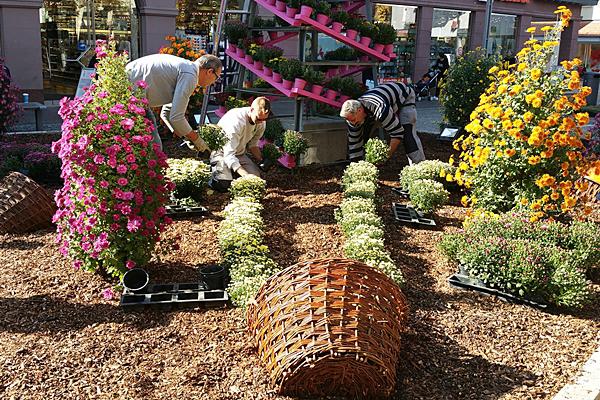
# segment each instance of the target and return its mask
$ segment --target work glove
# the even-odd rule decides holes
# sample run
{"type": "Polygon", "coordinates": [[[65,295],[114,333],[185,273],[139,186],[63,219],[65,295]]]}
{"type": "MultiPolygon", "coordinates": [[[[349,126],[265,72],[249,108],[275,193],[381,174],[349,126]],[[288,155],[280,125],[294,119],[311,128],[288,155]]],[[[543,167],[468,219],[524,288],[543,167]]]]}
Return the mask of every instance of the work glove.
{"type": "Polygon", "coordinates": [[[186,142],[186,144],[192,149],[194,149],[201,153],[205,151],[209,150],[209,148],[204,141],[196,132],[192,132],[185,136],[186,142]]]}

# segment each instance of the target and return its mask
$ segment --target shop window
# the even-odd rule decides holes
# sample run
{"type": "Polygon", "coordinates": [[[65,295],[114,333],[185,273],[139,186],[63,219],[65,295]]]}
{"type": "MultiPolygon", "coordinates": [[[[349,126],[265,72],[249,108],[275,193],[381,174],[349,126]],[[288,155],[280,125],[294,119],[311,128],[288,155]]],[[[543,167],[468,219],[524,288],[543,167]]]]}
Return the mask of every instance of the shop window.
{"type": "Polygon", "coordinates": [[[117,50],[125,50],[135,55],[137,48],[137,38],[132,45],[132,21],[135,8],[135,0],[87,0],[59,1],[45,0],[40,12],[44,89],[45,98],[50,99],[74,94],[76,89],[82,67],[92,67],[93,61],[95,40],[113,38],[117,41],[117,50]]]}
{"type": "Polygon", "coordinates": [[[389,62],[380,64],[379,73],[379,78],[381,82],[393,80],[405,81],[410,83],[414,68],[414,64],[416,33],[417,7],[376,4],[374,11],[374,20],[380,22],[389,23],[396,29],[397,35],[395,46],[396,59],[389,62]]]}
{"type": "Polygon", "coordinates": [[[468,44],[469,29],[470,11],[465,11],[442,9],[434,9],[433,14],[433,20],[431,36],[430,57],[430,66],[434,63],[437,58],[439,53],[445,54],[451,64],[457,56],[461,56],[467,48],[468,44]]]}
{"type": "Polygon", "coordinates": [[[489,32],[487,49],[489,53],[496,54],[500,54],[505,57],[514,56],[516,48],[515,42],[516,38],[516,25],[517,17],[513,15],[492,14],[490,22],[490,30],[489,32]]]}

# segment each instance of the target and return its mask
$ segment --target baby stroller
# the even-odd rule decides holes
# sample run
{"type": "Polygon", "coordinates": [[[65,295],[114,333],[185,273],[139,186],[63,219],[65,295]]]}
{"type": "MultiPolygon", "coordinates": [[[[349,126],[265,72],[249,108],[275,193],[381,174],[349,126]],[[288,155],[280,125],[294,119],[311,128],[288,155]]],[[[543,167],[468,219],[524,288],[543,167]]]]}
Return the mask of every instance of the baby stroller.
{"type": "Polygon", "coordinates": [[[430,100],[434,100],[437,98],[431,95],[432,89],[434,94],[438,83],[440,71],[432,69],[423,75],[422,79],[417,82],[415,87],[416,95],[416,100],[419,101],[423,98],[427,98],[430,100]]]}

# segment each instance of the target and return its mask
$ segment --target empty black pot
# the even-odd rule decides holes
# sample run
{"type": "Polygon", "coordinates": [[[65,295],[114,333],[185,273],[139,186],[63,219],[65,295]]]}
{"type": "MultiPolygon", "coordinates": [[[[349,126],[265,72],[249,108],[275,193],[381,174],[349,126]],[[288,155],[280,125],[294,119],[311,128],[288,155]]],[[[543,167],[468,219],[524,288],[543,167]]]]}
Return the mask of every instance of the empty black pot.
{"type": "Polygon", "coordinates": [[[123,286],[128,290],[133,292],[137,292],[143,290],[147,285],[149,281],[149,277],[148,273],[144,270],[140,268],[135,268],[126,272],[123,277],[122,282],[123,286]]]}
{"type": "Polygon", "coordinates": [[[224,290],[225,272],[223,266],[219,265],[209,265],[200,268],[200,276],[202,283],[203,281],[209,290],[224,290]]]}

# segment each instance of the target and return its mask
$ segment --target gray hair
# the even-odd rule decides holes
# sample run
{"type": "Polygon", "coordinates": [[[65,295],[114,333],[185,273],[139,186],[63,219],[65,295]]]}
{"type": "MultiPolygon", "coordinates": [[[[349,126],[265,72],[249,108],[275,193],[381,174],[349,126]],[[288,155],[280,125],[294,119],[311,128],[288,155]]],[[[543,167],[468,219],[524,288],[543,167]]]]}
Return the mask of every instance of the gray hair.
{"type": "Polygon", "coordinates": [[[344,118],[348,115],[351,114],[355,114],[362,106],[362,105],[358,100],[354,100],[350,99],[351,100],[346,100],[343,104],[340,111],[340,116],[344,118]]]}
{"type": "Polygon", "coordinates": [[[217,57],[213,55],[209,54],[207,54],[202,56],[196,60],[198,64],[201,69],[212,69],[216,71],[220,69],[222,69],[222,64],[221,60],[217,57]]]}

